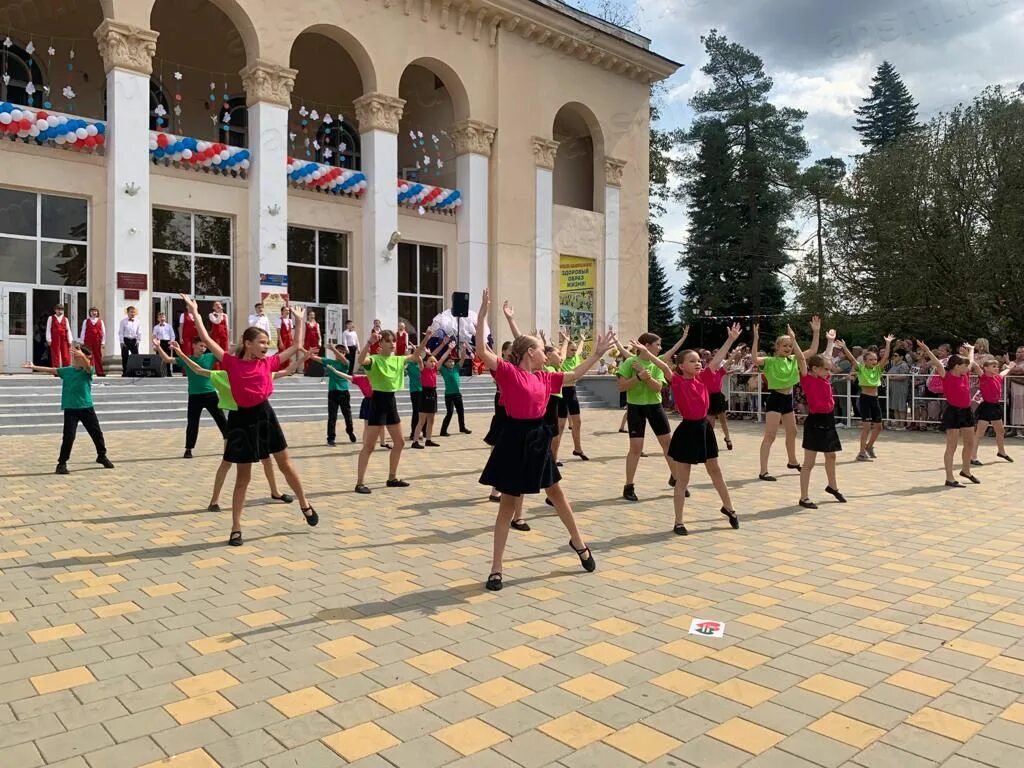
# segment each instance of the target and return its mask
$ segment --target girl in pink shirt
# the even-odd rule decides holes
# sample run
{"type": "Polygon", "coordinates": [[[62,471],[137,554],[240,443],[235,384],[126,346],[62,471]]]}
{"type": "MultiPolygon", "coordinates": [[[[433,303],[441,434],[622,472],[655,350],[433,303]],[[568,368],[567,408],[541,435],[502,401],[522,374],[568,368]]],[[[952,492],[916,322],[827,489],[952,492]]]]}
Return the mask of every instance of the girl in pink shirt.
{"type": "Polygon", "coordinates": [[[836,470],[837,454],[842,448],[835,421],[835,406],[830,376],[833,347],[844,344],[836,341],[836,332],[830,329],[826,334],[827,344],[824,354],[807,357],[797,344],[796,351],[801,387],[806,399],[808,414],[804,424],[803,442],[804,460],[801,466],[799,506],[813,510],[819,507],[809,499],[810,474],[815,464],[818,453],[824,453],[826,473],[828,484],[825,490],[840,503],[846,503],[846,499],[838,489],[836,470]]]}
{"type": "Polygon", "coordinates": [[[979,387],[983,402],[978,407],[976,413],[977,425],[975,435],[973,465],[982,465],[977,456],[978,446],[990,423],[995,433],[998,457],[1012,463],[1013,459],[1006,454],[1004,430],[1004,405],[1002,401],[1004,379],[1012,369],[1007,359],[1001,373],[998,359],[992,358],[985,361],[980,367],[975,366],[979,373],[979,387]]]}
{"type": "MultiPolygon", "coordinates": [[[[571,372],[543,372],[545,358],[541,341],[533,336],[519,336],[513,343],[506,363],[483,344],[478,346],[478,353],[486,367],[494,373],[508,417],[479,480],[481,484],[497,489],[501,494],[494,534],[494,544],[491,571],[486,583],[487,590],[497,591],[502,588],[502,562],[511,522],[515,515],[517,498],[544,490],[570,535],[570,545],[579,557],[583,568],[590,573],[597,566],[578,529],[570,506],[559,484],[561,477],[553,458],[550,445],[555,431],[544,423],[544,417],[549,396],[560,391],[564,385],[572,385],[592,367],[610,347],[612,336],[597,337],[592,355],[571,372]]],[[[477,339],[488,339],[487,318],[490,307],[489,291],[484,289],[478,317],[477,339]]]]}
{"type": "MultiPolygon", "coordinates": [[[[232,396],[239,409],[229,412],[223,460],[236,465],[236,480],[232,498],[232,527],[228,543],[232,546],[242,546],[241,518],[253,464],[272,456],[288,483],[299,499],[301,510],[309,526],[318,525],[318,515],[304,493],[300,478],[288,455],[286,441],[269,399],[273,391],[273,374],[282,369],[302,349],[303,333],[301,324],[291,347],[278,354],[266,355],[270,340],[265,331],[255,327],[247,328],[234,355],[229,353],[213,339],[207,330],[194,299],[181,293],[189,313],[195,321],[197,333],[228,375],[232,396]]],[[[293,307],[292,312],[299,321],[303,316],[301,308],[293,307]]]]}
{"type": "Polygon", "coordinates": [[[422,449],[426,447],[440,447],[431,438],[433,426],[437,411],[437,383],[438,369],[449,357],[455,348],[456,344],[454,340],[448,343],[441,357],[437,358],[432,354],[425,355],[419,362],[420,371],[421,389],[419,401],[419,419],[413,434],[412,449],[422,449]]]}
{"type": "Polygon", "coordinates": [[[741,326],[737,323],[729,328],[726,340],[710,361],[707,368],[703,367],[699,354],[693,350],[685,350],[677,355],[677,366],[675,370],[643,345],[636,345],[639,357],[660,367],[672,389],[677,409],[683,419],[674,432],[667,453],[675,482],[674,491],[674,506],[675,518],[673,532],[678,535],[688,535],[683,519],[686,493],[693,465],[703,464],[722,501],[721,513],[726,516],[734,529],[739,529],[739,519],[733,507],[727,486],[718,463],[718,448],[713,427],[708,418],[709,410],[708,382],[720,381],[720,371],[729,349],[740,335],[741,326]]]}
{"type": "Polygon", "coordinates": [[[953,488],[966,487],[953,476],[953,461],[958,442],[962,442],[962,464],[959,475],[975,484],[980,484],[980,480],[970,471],[971,459],[974,455],[975,419],[971,408],[970,381],[969,374],[974,362],[974,347],[964,344],[969,355],[965,357],[958,354],[951,354],[944,367],[941,362],[923,341],[917,341],[918,346],[930,359],[935,371],[942,372],[943,392],[946,404],[942,419],[941,426],[946,435],[944,465],[946,477],[945,486],[953,488]]]}

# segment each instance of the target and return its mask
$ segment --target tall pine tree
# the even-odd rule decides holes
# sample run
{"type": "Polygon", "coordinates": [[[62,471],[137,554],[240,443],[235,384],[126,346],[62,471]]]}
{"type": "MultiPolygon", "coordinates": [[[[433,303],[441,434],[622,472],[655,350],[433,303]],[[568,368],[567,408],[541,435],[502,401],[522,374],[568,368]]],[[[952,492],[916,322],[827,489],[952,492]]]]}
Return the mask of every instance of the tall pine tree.
{"type": "Polygon", "coordinates": [[[854,128],[861,136],[862,143],[871,151],[883,148],[905,137],[911,137],[919,133],[920,127],[917,121],[917,105],[901,77],[890,62],[884,60],[879,66],[872,80],[869,95],[855,111],[857,118],[854,128]]]}
{"type": "Polygon", "coordinates": [[[671,160],[669,154],[672,147],[671,133],[656,128],[656,123],[660,116],[657,94],[652,91],[649,154],[649,213],[648,222],[649,244],[648,281],[648,306],[647,329],[663,337],[670,337],[676,333],[676,321],[671,289],[665,270],[658,261],[657,249],[663,238],[664,232],[657,219],[666,213],[665,201],[668,197],[668,182],[671,160]]]}
{"type": "Polygon", "coordinates": [[[672,291],[669,285],[666,273],[659,261],[656,253],[653,249],[649,252],[648,273],[648,308],[647,329],[663,338],[669,338],[675,335],[676,329],[675,313],[672,300],[672,291]]]}

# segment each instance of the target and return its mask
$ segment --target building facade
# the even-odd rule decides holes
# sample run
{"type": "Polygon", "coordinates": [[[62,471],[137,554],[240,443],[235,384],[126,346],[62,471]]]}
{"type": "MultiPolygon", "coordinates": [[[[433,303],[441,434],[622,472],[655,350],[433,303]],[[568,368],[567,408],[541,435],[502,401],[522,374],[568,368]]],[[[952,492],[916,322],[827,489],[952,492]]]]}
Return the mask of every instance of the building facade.
{"type": "Polygon", "coordinates": [[[0,0],[0,259],[0,369],[11,372],[27,359],[45,360],[44,321],[56,303],[66,304],[76,336],[90,307],[98,307],[107,327],[106,357],[117,356],[116,327],[130,304],[148,329],[161,310],[177,325],[181,292],[226,304],[234,335],[260,299],[274,316],[285,298],[315,308],[328,337],[336,339],[346,318],[364,332],[375,318],[421,330],[449,303],[452,291],[469,291],[473,307],[483,286],[514,303],[526,326],[618,327],[625,335],[639,333],[646,318],[649,89],[668,76],[679,66],[649,51],[646,39],[549,0],[31,0],[0,0]]]}

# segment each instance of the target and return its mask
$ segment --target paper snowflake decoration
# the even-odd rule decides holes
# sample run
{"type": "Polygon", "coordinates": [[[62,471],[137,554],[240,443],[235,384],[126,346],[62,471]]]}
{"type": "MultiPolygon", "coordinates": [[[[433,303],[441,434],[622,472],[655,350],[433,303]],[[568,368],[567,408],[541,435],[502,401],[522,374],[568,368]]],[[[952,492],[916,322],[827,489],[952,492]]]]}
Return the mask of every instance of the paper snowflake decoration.
{"type": "Polygon", "coordinates": [[[418,210],[418,214],[421,215],[421,216],[425,214],[425,209],[423,206],[419,206],[417,210],[418,210]]]}
{"type": "Polygon", "coordinates": [[[300,106],[299,112],[298,112],[300,116],[305,117],[309,114],[309,111],[304,107],[306,106],[302,106],[301,108],[300,106]]]}
{"type": "Polygon", "coordinates": [[[73,60],[75,57],[75,53],[74,49],[73,49],[69,51],[69,59],[73,60]]]}
{"type": "Polygon", "coordinates": [[[415,131],[410,130],[409,133],[410,139],[414,141],[416,140],[416,136],[415,131]]]}
{"type": "Polygon", "coordinates": [[[30,56],[34,53],[35,49],[34,42],[30,41],[25,47],[24,51],[30,55],[30,56]]]}
{"type": "Polygon", "coordinates": [[[25,90],[26,94],[32,95],[37,91],[35,86],[31,81],[26,85],[25,90]]]}
{"type": "Polygon", "coordinates": [[[333,157],[333,152],[330,148],[326,148],[323,153],[324,160],[328,160],[333,157]]]}
{"type": "Polygon", "coordinates": [[[430,156],[425,155],[424,158],[424,165],[428,166],[431,164],[431,160],[430,156]]]}
{"type": "Polygon", "coordinates": [[[437,169],[441,169],[444,167],[443,160],[439,159],[438,158],[436,165],[437,169]]]}
{"type": "Polygon", "coordinates": [[[439,143],[440,139],[439,138],[436,134],[432,134],[431,139],[432,137],[432,140],[435,145],[439,143]]]}
{"type": "Polygon", "coordinates": [[[418,138],[422,139],[424,134],[423,133],[422,131],[417,131],[416,134],[418,138]]]}
{"type": "MultiPolygon", "coordinates": [[[[158,104],[154,110],[154,114],[157,116],[162,117],[166,116],[167,112],[166,108],[162,104],[158,104]]],[[[71,89],[69,87],[65,89],[65,94],[71,89]]]]}
{"type": "Polygon", "coordinates": [[[62,93],[65,99],[69,100],[73,100],[76,96],[75,92],[71,86],[64,86],[62,93]]]}
{"type": "Polygon", "coordinates": [[[340,152],[344,152],[347,148],[347,145],[344,143],[340,143],[338,148],[340,152]]]}
{"type": "Polygon", "coordinates": [[[174,113],[176,116],[180,116],[182,114],[182,110],[180,105],[176,105],[174,108],[174,113]]]}
{"type": "Polygon", "coordinates": [[[3,47],[8,48],[13,47],[13,42],[12,40],[9,36],[4,39],[3,43],[3,47]]]}
{"type": "Polygon", "coordinates": [[[211,92],[215,91],[216,87],[216,83],[212,82],[210,84],[210,90],[211,92]]]}
{"type": "Polygon", "coordinates": [[[333,123],[333,119],[330,113],[326,113],[328,114],[325,114],[323,119],[323,123],[329,125],[333,123]]]}
{"type": "Polygon", "coordinates": [[[47,50],[48,56],[52,57],[56,54],[56,50],[53,46],[49,46],[47,50]]]}
{"type": "Polygon", "coordinates": [[[226,124],[231,122],[231,114],[229,111],[225,111],[223,115],[223,122],[226,124]]]}
{"type": "Polygon", "coordinates": [[[217,124],[219,119],[218,115],[211,115],[210,118],[212,123],[215,125],[217,124]]]}
{"type": "Polygon", "coordinates": [[[318,111],[314,109],[310,112],[309,116],[312,121],[318,121],[320,118],[318,111]]]}
{"type": "Polygon", "coordinates": [[[176,71],[173,76],[176,81],[180,81],[183,79],[183,75],[180,71],[176,71]]]}
{"type": "Polygon", "coordinates": [[[2,76],[2,80],[5,86],[9,84],[10,80],[11,79],[9,74],[5,73],[2,76]]]}
{"type": "Polygon", "coordinates": [[[297,134],[293,132],[289,132],[289,138],[291,142],[294,142],[296,138],[297,134]]]}
{"type": "Polygon", "coordinates": [[[321,147],[320,143],[314,139],[313,144],[314,149],[319,150],[321,147]]]}

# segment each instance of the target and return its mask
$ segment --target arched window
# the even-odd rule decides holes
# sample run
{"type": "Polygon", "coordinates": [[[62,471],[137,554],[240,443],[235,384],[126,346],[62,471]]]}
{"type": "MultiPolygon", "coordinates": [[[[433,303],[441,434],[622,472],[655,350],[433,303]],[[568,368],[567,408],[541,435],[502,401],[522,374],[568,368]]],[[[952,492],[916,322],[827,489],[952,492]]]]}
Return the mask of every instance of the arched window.
{"type": "Polygon", "coordinates": [[[344,121],[337,121],[330,124],[322,123],[317,133],[317,142],[319,146],[316,155],[316,160],[321,163],[351,170],[361,170],[361,161],[359,137],[352,126],[344,121]]]}
{"type": "Polygon", "coordinates": [[[248,113],[245,95],[229,98],[226,107],[221,108],[219,118],[219,142],[230,146],[244,148],[248,147],[248,113]]]}
{"type": "Polygon", "coordinates": [[[45,83],[43,73],[34,57],[16,44],[8,48],[4,47],[0,56],[0,72],[3,76],[0,80],[0,99],[11,103],[29,106],[37,106],[42,103],[45,83]]]}

